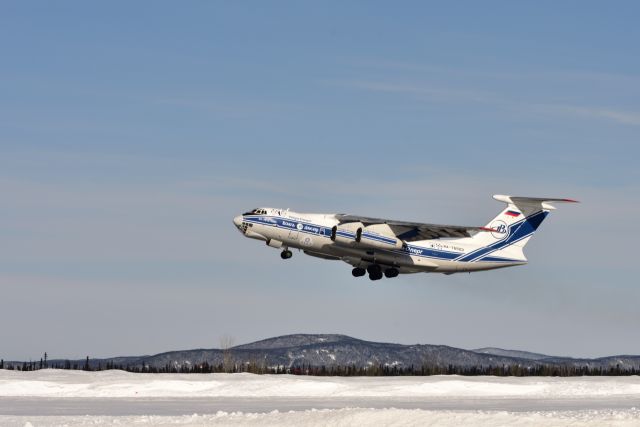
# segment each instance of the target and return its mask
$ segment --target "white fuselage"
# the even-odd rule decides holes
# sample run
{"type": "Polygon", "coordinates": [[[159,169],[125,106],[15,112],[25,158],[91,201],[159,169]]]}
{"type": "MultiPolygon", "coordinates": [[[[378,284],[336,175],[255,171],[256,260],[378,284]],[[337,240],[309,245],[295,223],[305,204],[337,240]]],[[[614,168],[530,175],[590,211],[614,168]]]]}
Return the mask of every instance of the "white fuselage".
{"type": "Polygon", "coordinates": [[[267,245],[277,248],[297,248],[309,255],[327,259],[338,259],[346,262],[355,267],[366,268],[374,263],[385,268],[393,268],[402,273],[429,272],[450,273],[479,271],[524,264],[527,261],[503,259],[492,257],[488,260],[473,255],[484,248],[471,237],[433,239],[407,242],[389,235],[375,232],[365,232],[357,243],[353,240],[336,238],[334,227],[340,223],[335,214],[304,214],[280,209],[265,208],[234,218],[234,225],[247,237],[265,241],[267,245]]]}

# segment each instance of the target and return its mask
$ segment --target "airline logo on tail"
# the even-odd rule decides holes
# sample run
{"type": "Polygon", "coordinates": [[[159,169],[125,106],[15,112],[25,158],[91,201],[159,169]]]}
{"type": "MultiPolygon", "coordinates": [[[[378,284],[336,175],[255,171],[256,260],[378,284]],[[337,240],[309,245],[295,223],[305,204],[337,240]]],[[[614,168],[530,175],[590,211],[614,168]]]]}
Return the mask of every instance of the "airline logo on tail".
{"type": "Polygon", "coordinates": [[[499,239],[503,238],[505,234],[507,231],[507,225],[504,221],[500,220],[495,221],[491,223],[491,228],[493,229],[492,234],[493,238],[499,239]]]}

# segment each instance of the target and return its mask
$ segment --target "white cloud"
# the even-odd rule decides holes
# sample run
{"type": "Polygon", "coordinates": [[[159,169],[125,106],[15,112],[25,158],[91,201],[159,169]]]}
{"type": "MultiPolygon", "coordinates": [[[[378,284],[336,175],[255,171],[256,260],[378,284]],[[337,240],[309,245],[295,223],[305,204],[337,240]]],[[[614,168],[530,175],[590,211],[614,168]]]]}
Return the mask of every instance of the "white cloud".
{"type": "Polygon", "coordinates": [[[548,113],[557,114],[568,115],[580,117],[602,119],[622,124],[638,126],[640,125],[640,112],[620,110],[607,108],[590,107],[586,107],[570,105],[555,105],[551,104],[540,106],[540,109],[548,113]]]}
{"type": "Polygon", "coordinates": [[[340,82],[341,85],[371,92],[387,93],[411,96],[415,98],[444,103],[472,103],[489,104],[503,108],[507,107],[511,110],[519,110],[524,113],[541,113],[564,117],[568,116],[600,119],[622,124],[636,126],[640,125],[640,112],[620,109],[550,103],[539,103],[533,100],[514,100],[509,97],[496,92],[472,90],[458,88],[444,87],[428,84],[400,84],[389,82],[369,81],[340,82]]]}
{"type": "Polygon", "coordinates": [[[432,85],[418,84],[414,85],[375,81],[345,81],[337,84],[373,92],[381,92],[403,94],[409,95],[425,99],[432,99],[440,101],[447,101],[489,103],[504,103],[508,101],[494,93],[485,91],[470,90],[432,85]]]}
{"type": "Polygon", "coordinates": [[[436,76],[491,79],[502,80],[506,79],[515,81],[519,80],[529,82],[556,82],[565,83],[579,80],[587,83],[619,87],[629,90],[637,90],[640,86],[640,75],[624,74],[612,72],[597,72],[586,70],[554,70],[529,68],[525,70],[501,70],[481,69],[472,67],[462,68],[457,67],[415,63],[406,61],[364,60],[354,61],[354,65],[370,69],[381,69],[396,70],[404,72],[416,72],[422,74],[430,74],[436,76]]]}

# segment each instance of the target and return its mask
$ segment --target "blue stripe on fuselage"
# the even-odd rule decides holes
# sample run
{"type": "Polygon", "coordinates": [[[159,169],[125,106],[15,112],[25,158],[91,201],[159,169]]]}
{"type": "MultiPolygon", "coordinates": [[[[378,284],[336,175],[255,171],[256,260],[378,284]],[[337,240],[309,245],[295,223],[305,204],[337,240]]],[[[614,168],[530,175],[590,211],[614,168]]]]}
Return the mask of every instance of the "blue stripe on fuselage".
{"type": "Polygon", "coordinates": [[[379,235],[366,232],[362,234],[362,238],[378,241],[389,244],[394,245],[396,244],[397,240],[392,238],[389,238],[379,235]]]}

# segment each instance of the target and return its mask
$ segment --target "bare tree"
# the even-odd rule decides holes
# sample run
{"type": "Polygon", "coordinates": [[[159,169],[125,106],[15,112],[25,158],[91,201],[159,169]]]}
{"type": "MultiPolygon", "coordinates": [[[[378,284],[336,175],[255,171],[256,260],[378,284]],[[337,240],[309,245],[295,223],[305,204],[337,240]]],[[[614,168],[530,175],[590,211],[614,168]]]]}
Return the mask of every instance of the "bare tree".
{"type": "Polygon", "coordinates": [[[233,372],[234,368],[234,361],[232,353],[232,349],[234,345],[234,337],[227,335],[223,335],[220,339],[220,347],[222,351],[223,355],[223,368],[224,372],[233,372]]]}

